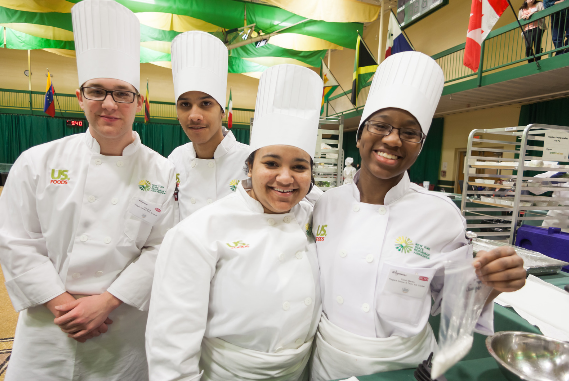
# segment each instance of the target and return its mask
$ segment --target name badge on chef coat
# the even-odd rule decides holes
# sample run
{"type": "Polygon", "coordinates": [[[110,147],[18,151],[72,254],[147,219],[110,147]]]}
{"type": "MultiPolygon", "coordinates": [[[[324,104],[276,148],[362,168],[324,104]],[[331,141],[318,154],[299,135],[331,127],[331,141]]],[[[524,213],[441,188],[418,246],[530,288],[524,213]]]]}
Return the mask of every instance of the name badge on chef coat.
{"type": "Polygon", "coordinates": [[[141,199],[137,199],[130,207],[128,211],[135,216],[152,225],[160,218],[162,211],[156,204],[150,203],[141,199]]]}
{"type": "Polygon", "coordinates": [[[396,294],[405,295],[416,298],[423,298],[427,293],[430,283],[429,277],[410,273],[391,268],[389,271],[385,287],[386,290],[396,294]]]}

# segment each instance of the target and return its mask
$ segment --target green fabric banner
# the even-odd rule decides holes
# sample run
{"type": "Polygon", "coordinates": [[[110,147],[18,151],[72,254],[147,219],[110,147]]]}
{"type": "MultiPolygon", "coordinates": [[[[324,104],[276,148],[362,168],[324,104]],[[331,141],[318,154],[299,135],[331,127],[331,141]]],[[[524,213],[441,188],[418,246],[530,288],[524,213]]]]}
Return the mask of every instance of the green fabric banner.
{"type": "Polygon", "coordinates": [[[270,57],[293,58],[314,67],[317,67],[321,65],[321,61],[326,54],[327,50],[307,51],[294,51],[296,50],[282,48],[274,45],[268,44],[261,47],[257,48],[255,44],[250,44],[231,50],[230,52],[231,56],[241,58],[266,57],[270,57]]]}
{"type": "Polygon", "coordinates": [[[540,123],[552,125],[569,126],[569,113],[566,111],[569,110],[569,98],[562,98],[553,100],[531,104],[522,106],[520,112],[519,125],[524,126],[533,123],[540,123]]]}
{"type": "Polygon", "coordinates": [[[36,49],[44,49],[48,48],[59,49],[75,50],[74,41],[68,41],[54,40],[37,37],[24,33],[8,28],[6,28],[6,44],[9,49],[31,50],[36,49]]]}
{"type": "Polygon", "coordinates": [[[437,118],[433,119],[426,139],[422,150],[414,164],[409,170],[410,180],[413,182],[421,184],[424,181],[429,181],[431,185],[435,186],[438,184],[441,155],[444,124],[444,118],[437,118]]]}

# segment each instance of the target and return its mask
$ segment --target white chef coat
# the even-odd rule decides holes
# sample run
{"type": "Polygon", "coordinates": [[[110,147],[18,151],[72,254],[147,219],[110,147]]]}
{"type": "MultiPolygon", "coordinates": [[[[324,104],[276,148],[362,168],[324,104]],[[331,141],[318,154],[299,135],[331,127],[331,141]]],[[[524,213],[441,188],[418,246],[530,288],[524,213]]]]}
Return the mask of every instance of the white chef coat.
{"type": "MultiPolygon", "coordinates": [[[[411,183],[407,174],[387,194],[383,205],[360,203],[360,194],[356,184],[360,176],[357,172],[354,183],[327,191],[315,205],[313,229],[316,240],[321,279],[323,313],[332,324],[346,332],[366,338],[410,338],[423,333],[428,323],[429,312],[437,315],[440,311],[444,282],[443,261],[472,258],[472,251],[465,236],[465,221],[460,212],[451,200],[411,183]],[[385,288],[389,270],[420,276],[431,285],[423,296],[415,297],[395,294],[385,288]],[[431,308],[431,296],[435,302],[431,308]]],[[[488,334],[493,333],[493,302],[484,309],[477,325],[477,332],[488,334]]],[[[373,373],[374,369],[365,369],[363,374],[373,373]]]]}
{"type": "Polygon", "coordinates": [[[100,146],[90,133],[86,132],[34,147],[22,153],[12,168],[0,200],[0,258],[8,292],[14,307],[20,314],[6,380],[142,380],[148,377],[144,347],[144,332],[150,296],[155,260],[164,235],[174,222],[174,204],[175,174],[173,165],[165,158],[141,144],[138,134],[133,132],[134,142],[124,149],[122,156],[105,156],[100,154],[100,146]],[[66,291],[74,295],[94,295],[108,291],[124,303],[108,315],[114,322],[107,333],[81,344],[69,338],[53,322],[54,317],[43,304],[66,291]],[[155,221],[144,221],[137,210],[143,202],[147,207],[160,210],[155,221]]]}
{"type": "MultiPolygon", "coordinates": [[[[146,338],[147,355],[151,380],[161,381],[178,379],[197,380],[204,364],[200,363],[200,353],[212,349],[203,346],[202,340],[222,341],[245,351],[256,351],[261,357],[263,353],[279,353],[300,348],[312,340],[320,317],[321,305],[315,244],[310,231],[312,207],[303,200],[286,214],[265,214],[261,204],[249,196],[241,183],[236,192],[200,210],[174,227],[166,236],[157,261],[146,338]]],[[[207,369],[203,379],[216,379],[208,376],[207,369]]],[[[234,375],[231,379],[242,379],[234,375]]]]}
{"type": "Polygon", "coordinates": [[[179,146],[167,157],[175,166],[178,179],[178,195],[180,220],[184,219],[199,209],[235,191],[239,182],[248,178],[245,170],[245,161],[250,153],[249,146],[237,141],[231,131],[224,128],[224,138],[215,150],[213,159],[198,159],[192,142],[179,146]]]}
{"type": "MultiPolygon", "coordinates": [[[[542,226],[545,227],[558,227],[562,229],[566,229],[569,228],[569,210],[550,210],[547,214],[549,219],[543,221],[542,226]]],[[[562,198],[569,199],[569,182],[559,182],[559,186],[563,188],[567,188],[567,190],[553,191],[551,198],[552,201],[556,201],[556,199],[562,198]]],[[[530,188],[531,192],[537,195],[543,194],[548,191],[540,187],[530,188]]],[[[540,178],[548,178],[556,174],[556,171],[550,171],[534,176],[540,178]]],[[[552,181],[544,181],[537,183],[545,186],[549,186],[556,181],[553,178],[552,181]]],[[[564,206],[569,206],[569,201],[559,201],[559,205],[564,206]]]]}

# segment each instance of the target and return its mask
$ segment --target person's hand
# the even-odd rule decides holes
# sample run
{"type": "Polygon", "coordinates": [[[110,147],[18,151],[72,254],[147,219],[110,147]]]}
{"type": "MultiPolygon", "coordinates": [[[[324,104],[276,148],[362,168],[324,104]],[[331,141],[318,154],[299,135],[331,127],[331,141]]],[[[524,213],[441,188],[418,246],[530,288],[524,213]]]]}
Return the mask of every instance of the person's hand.
{"type": "Polygon", "coordinates": [[[107,291],[100,295],[95,295],[82,298],[76,300],[62,305],[56,306],[55,309],[64,314],[53,321],[59,326],[63,332],[68,333],[68,336],[75,339],[86,339],[94,337],[106,332],[106,327],[101,326],[113,323],[108,318],[109,313],[119,306],[122,302],[107,291]]]}
{"type": "Polygon", "coordinates": [[[108,325],[112,324],[113,322],[111,319],[107,318],[103,324],[89,333],[79,338],[75,338],[75,340],[81,343],[83,343],[92,338],[97,337],[104,333],[108,332],[108,325]]]}
{"type": "Polygon", "coordinates": [[[523,259],[517,255],[514,249],[510,247],[499,247],[487,252],[483,251],[478,252],[473,262],[476,273],[479,279],[485,284],[492,287],[498,292],[512,292],[521,289],[525,284],[526,276],[526,272],[523,266],[523,259]]]}

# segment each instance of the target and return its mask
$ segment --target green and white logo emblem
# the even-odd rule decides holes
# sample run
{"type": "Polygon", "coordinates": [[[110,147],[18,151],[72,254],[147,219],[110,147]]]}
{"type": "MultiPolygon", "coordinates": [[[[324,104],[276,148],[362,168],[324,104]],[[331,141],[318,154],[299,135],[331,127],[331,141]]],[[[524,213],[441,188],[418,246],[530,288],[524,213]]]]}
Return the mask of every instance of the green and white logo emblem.
{"type": "Polygon", "coordinates": [[[416,243],[416,245],[410,238],[403,236],[399,236],[395,241],[395,247],[399,252],[406,253],[412,253],[427,259],[430,259],[430,248],[424,245],[416,243]]]}
{"type": "Polygon", "coordinates": [[[140,190],[145,191],[149,191],[151,187],[151,183],[149,181],[145,180],[141,180],[139,183],[139,186],[140,190]]]}
{"type": "Polygon", "coordinates": [[[161,185],[156,184],[152,184],[150,181],[142,179],[139,183],[139,189],[146,192],[147,191],[155,192],[156,193],[165,194],[165,187],[161,185]]]}
{"type": "Polygon", "coordinates": [[[235,192],[238,185],[240,181],[241,180],[237,180],[233,179],[235,180],[231,180],[229,184],[231,186],[229,186],[231,191],[235,192]]]}

